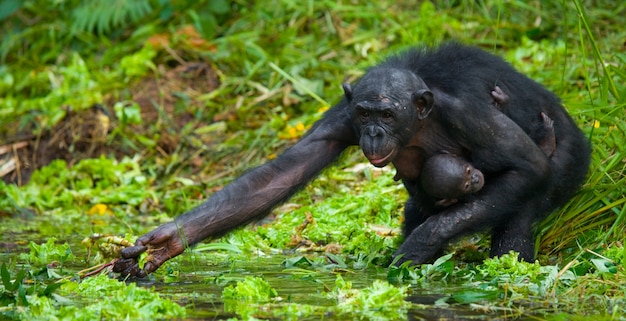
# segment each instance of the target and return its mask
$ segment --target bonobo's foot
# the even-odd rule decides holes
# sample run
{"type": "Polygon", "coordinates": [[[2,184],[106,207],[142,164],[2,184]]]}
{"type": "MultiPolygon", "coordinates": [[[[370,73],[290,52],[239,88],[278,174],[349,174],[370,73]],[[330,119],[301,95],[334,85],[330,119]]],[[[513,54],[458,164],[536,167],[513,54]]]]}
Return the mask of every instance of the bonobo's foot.
{"type": "Polygon", "coordinates": [[[544,126],[544,128],[549,129],[553,129],[554,125],[554,121],[546,114],[547,113],[541,112],[541,115],[544,126]]]}
{"type": "Polygon", "coordinates": [[[178,229],[174,223],[168,223],[146,234],[138,239],[134,246],[123,249],[121,253],[122,258],[115,263],[113,271],[119,273],[123,276],[129,276],[144,277],[148,274],[154,271],[169,259],[182,253],[185,248],[181,239],[182,233],[178,229]],[[146,262],[142,270],[138,263],[139,255],[145,252],[147,253],[146,262]]]}
{"type": "Polygon", "coordinates": [[[492,239],[492,244],[490,253],[490,257],[498,257],[513,251],[518,253],[518,258],[520,261],[531,262],[531,263],[535,261],[534,244],[535,244],[533,239],[529,237],[519,237],[513,236],[509,238],[503,237],[496,237],[492,239]]]}
{"type": "Polygon", "coordinates": [[[491,96],[494,98],[495,102],[495,106],[498,110],[499,109],[505,104],[509,101],[509,96],[505,93],[502,90],[499,86],[495,86],[494,90],[492,91],[491,92],[491,96]]]}

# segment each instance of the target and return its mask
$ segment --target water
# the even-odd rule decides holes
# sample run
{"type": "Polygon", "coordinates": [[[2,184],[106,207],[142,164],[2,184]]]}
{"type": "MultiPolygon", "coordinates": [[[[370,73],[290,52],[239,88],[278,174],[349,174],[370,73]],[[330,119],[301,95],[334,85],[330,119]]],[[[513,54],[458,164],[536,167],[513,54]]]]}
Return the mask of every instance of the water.
{"type": "MultiPolygon", "coordinates": [[[[289,302],[326,307],[333,307],[337,303],[324,294],[334,287],[336,274],[341,274],[344,279],[352,282],[353,288],[358,289],[370,286],[375,279],[386,280],[386,268],[370,268],[360,271],[353,270],[336,272],[315,271],[312,267],[309,275],[300,270],[286,269],[282,263],[286,256],[275,255],[264,258],[254,258],[248,261],[225,262],[203,266],[196,262],[194,271],[181,271],[179,281],[168,283],[157,281],[154,277],[135,281],[139,285],[147,287],[155,287],[158,292],[172,295],[172,299],[188,307],[188,319],[226,319],[237,315],[225,311],[220,297],[225,284],[219,284],[216,279],[231,279],[231,284],[235,280],[250,276],[262,277],[277,291],[282,303],[289,302]]],[[[406,319],[413,320],[538,320],[537,315],[527,315],[507,309],[464,304],[450,304],[440,303],[441,299],[465,288],[461,285],[425,289],[411,288],[408,300],[414,304],[407,314],[406,319]]],[[[325,313],[323,320],[346,320],[346,315],[338,316],[325,313]]],[[[184,256],[180,266],[192,266],[190,260],[184,256]]],[[[320,320],[319,314],[306,318],[298,318],[298,320],[320,320]]],[[[358,315],[353,319],[361,319],[358,315]]]]}
{"type": "MultiPolygon", "coordinates": [[[[277,291],[280,298],[277,304],[267,306],[268,310],[286,303],[293,303],[318,307],[321,312],[298,320],[333,320],[362,319],[357,315],[343,315],[339,316],[324,312],[324,308],[331,310],[337,303],[326,294],[334,288],[337,274],[341,275],[346,281],[352,282],[352,288],[357,289],[368,287],[376,280],[386,280],[387,270],[381,267],[362,270],[344,269],[334,270],[308,266],[296,268],[285,268],[283,261],[289,256],[281,255],[262,255],[233,258],[223,253],[196,253],[192,255],[186,253],[163,266],[155,274],[143,279],[131,280],[142,287],[151,288],[187,308],[188,319],[195,320],[207,319],[218,320],[237,317],[235,313],[226,311],[221,298],[222,290],[229,285],[248,276],[262,277],[266,281],[277,291]],[[169,271],[175,271],[176,277],[169,277],[169,271]]],[[[428,288],[410,287],[408,301],[414,303],[405,318],[409,320],[540,320],[556,316],[558,311],[531,309],[532,301],[525,307],[504,308],[496,305],[460,304],[449,304],[446,298],[472,285],[459,284],[457,285],[444,285],[428,288]]],[[[7,233],[0,236],[0,261],[5,262],[17,260],[20,253],[28,253],[29,249],[25,238],[38,239],[36,233],[7,233]]],[[[65,266],[66,271],[78,271],[87,267],[83,260],[87,256],[85,247],[80,244],[82,237],[72,236],[71,248],[77,258],[65,266]]],[[[310,254],[316,257],[323,254],[310,254]]],[[[43,239],[36,243],[44,243],[43,239]]]]}

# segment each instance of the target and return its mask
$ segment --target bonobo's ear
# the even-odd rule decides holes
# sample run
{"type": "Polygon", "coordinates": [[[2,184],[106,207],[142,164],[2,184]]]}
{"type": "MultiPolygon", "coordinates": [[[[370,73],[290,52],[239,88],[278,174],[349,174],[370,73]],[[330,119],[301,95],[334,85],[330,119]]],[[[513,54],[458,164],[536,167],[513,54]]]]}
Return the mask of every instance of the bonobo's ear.
{"type": "Polygon", "coordinates": [[[346,98],[349,103],[352,99],[353,95],[352,89],[350,84],[346,82],[347,83],[343,83],[342,85],[344,92],[346,98]]]}
{"type": "Polygon", "coordinates": [[[422,89],[417,91],[412,94],[412,101],[417,109],[418,113],[418,120],[422,120],[426,118],[432,110],[433,104],[433,96],[432,92],[426,89],[422,89]]]}

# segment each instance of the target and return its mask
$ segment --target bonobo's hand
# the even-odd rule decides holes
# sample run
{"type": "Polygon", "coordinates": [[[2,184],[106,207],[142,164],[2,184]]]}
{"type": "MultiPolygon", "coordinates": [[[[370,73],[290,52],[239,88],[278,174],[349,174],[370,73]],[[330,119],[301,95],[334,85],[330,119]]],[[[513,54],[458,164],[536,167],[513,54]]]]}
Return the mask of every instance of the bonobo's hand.
{"type": "Polygon", "coordinates": [[[405,262],[410,260],[412,265],[423,264],[440,255],[440,250],[445,244],[447,239],[444,234],[445,230],[441,228],[440,222],[449,223],[446,219],[440,215],[436,215],[430,217],[423,223],[417,227],[407,236],[402,244],[398,248],[393,257],[401,256],[396,262],[397,267],[405,262]]]}
{"type": "Polygon", "coordinates": [[[423,264],[427,262],[432,259],[436,254],[438,249],[434,247],[430,246],[413,246],[416,244],[421,243],[417,240],[412,240],[408,243],[403,243],[397,250],[394,255],[394,257],[401,257],[395,261],[395,265],[399,266],[407,261],[411,261],[411,265],[416,265],[423,264]]]}
{"type": "Polygon", "coordinates": [[[122,250],[122,258],[115,263],[113,271],[120,273],[124,276],[131,276],[144,277],[155,270],[167,260],[180,254],[184,251],[184,245],[181,239],[185,235],[181,235],[182,231],[177,228],[175,224],[172,222],[167,224],[163,225],[139,238],[136,242],[134,246],[126,248],[122,250]],[[139,255],[145,251],[147,254],[146,261],[143,270],[139,268],[138,261],[139,255]]]}

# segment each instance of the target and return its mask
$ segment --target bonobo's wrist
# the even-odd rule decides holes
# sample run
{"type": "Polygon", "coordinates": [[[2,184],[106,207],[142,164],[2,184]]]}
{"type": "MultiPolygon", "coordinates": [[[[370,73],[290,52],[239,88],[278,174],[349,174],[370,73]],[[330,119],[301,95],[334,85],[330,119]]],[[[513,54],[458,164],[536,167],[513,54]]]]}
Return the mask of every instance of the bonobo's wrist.
{"type": "Polygon", "coordinates": [[[201,241],[210,236],[210,229],[206,226],[206,218],[196,213],[187,212],[184,216],[183,214],[167,224],[171,234],[172,234],[172,238],[180,238],[182,244],[186,246],[191,246],[201,241]]]}

